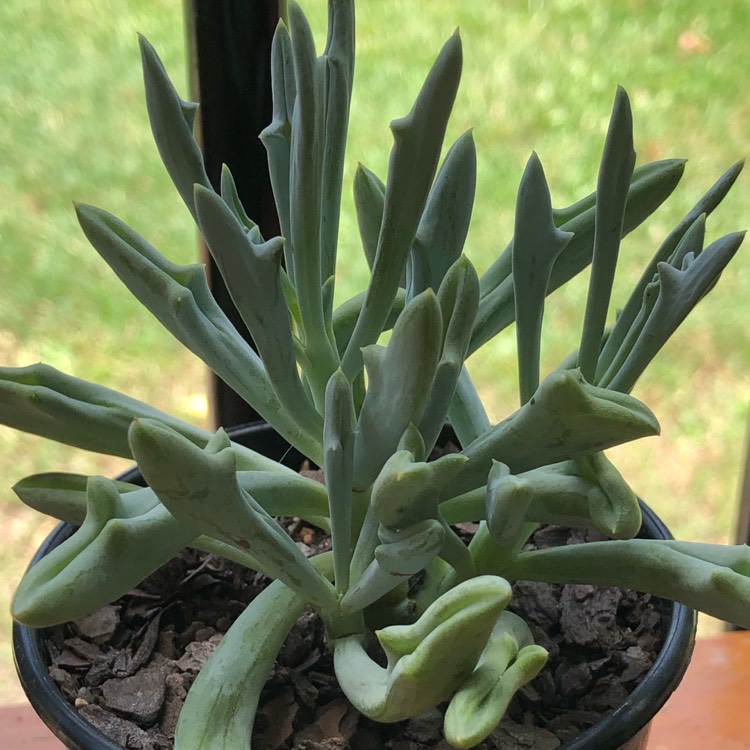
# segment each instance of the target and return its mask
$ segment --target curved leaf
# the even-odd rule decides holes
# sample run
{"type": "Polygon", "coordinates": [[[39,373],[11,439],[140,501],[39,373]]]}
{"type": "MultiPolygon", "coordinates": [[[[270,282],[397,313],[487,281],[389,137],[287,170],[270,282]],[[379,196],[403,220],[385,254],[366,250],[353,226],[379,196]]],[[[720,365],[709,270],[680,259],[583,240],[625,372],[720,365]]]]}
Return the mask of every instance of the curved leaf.
{"type": "Polygon", "coordinates": [[[124,595],[200,535],[197,529],[176,519],[157,499],[153,492],[146,488],[127,493],[126,500],[122,501],[116,485],[103,477],[91,477],[87,484],[87,514],[82,526],[71,537],[29,569],[20,583],[13,600],[12,615],[18,622],[35,627],[47,627],[86,616],[124,595]]]}

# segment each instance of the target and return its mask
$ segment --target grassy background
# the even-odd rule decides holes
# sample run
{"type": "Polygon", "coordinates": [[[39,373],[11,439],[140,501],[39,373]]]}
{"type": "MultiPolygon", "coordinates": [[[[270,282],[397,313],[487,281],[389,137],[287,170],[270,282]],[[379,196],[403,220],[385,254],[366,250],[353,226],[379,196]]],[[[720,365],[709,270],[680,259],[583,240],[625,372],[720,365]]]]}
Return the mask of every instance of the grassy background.
{"type": "MultiPolygon", "coordinates": [[[[619,0],[596,4],[575,0],[507,0],[502,3],[455,3],[445,0],[360,2],[355,99],[348,156],[348,181],[358,159],[384,177],[390,144],[387,122],[406,113],[439,46],[460,25],[465,51],[464,78],[448,139],[473,126],[479,153],[478,196],[467,251],[481,272],[510,238],[516,185],[532,147],[541,155],[556,205],[565,205],[592,190],[615,87],[624,84],[633,104],[639,162],[679,155],[690,160],[679,191],[646,228],[632,235],[624,246],[617,288],[621,295],[668,230],[732,162],[748,154],[750,103],[745,94],[750,52],[742,33],[750,23],[750,6],[743,0],[726,0],[709,8],[696,0],[619,0]]],[[[78,231],[70,201],[93,202],[118,214],[173,259],[185,262],[196,255],[195,235],[187,214],[164,174],[151,140],[142,97],[136,31],[149,36],[182,91],[186,80],[182,11],[179,0],[71,0],[65,3],[7,0],[0,5],[0,199],[0,246],[3,284],[0,299],[0,363],[18,366],[41,360],[69,372],[119,389],[189,419],[205,421],[204,372],[125,292],[78,231]]],[[[735,520],[750,389],[750,342],[745,311],[750,292],[749,248],[744,248],[717,290],[702,304],[634,390],[661,418],[663,436],[611,452],[634,488],[651,502],[679,537],[720,541],[729,538],[735,520]]],[[[48,470],[112,474],[124,466],[119,460],[83,454],[0,428],[0,605],[0,702],[21,698],[12,672],[7,611],[13,589],[29,556],[52,525],[23,508],[8,488],[23,475],[48,470]]],[[[515,408],[514,337],[509,331],[471,360],[471,368],[494,417],[499,419],[515,408]]],[[[585,287],[585,279],[554,295],[546,319],[545,363],[551,367],[577,345],[585,287]]],[[[348,190],[342,229],[339,298],[357,292],[366,284],[348,190]]],[[[750,181],[745,175],[709,225],[709,238],[748,226],[750,181]]],[[[323,45],[325,0],[307,0],[305,6],[323,45]]]]}

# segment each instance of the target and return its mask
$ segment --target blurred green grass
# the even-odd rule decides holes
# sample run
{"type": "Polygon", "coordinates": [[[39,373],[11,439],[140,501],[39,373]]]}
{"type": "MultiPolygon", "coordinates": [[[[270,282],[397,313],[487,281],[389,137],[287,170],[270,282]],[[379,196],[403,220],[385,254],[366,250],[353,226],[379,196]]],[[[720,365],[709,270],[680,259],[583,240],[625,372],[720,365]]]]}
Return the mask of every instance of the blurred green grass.
{"type": "MultiPolygon", "coordinates": [[[[594,189],[599,158],[616,84],[626,86],[633,105],[639,162],[676,156],[690,159],[677,195],[624,244],[615,303],[664,235],[732,162],[749,154],[750,103],[745,94],[750,52],[743,33],[750,25],[750,6],[743,0],[708,5],[694,0],[618,0],[597,4],[574,0],[506,0],[502,3],[375,0],[358,6],[358,55],[346,184],[350,183],[358,159],[384,177],[391,144],[387,122],[406,113],[439,47],[459,25],[465,52],[463,83],[449,132],[449,141],[472,126],[479,151],[478,197],[466,250],[481,272],[510,239],[516,188],[530,150],[536,149],[546,169],[555,205],[565,205],[594,189]]],[[[166,178],[151,140],[143,101],[136,31],[150,37],[182,92],[187,90],[182,8],[178,0],[45,1],[7,0],[0,6],[0,200],[0,239],[3,283],[0,298],[0,363],[17,366],[41,360],[84,378],[93,379],[196,421],[205,421],[204,372],[127,294],[80,234],[71,207],[72,200],[96,203],[120,216],[172,258],[184,262],[196,256],[196,236],[187,213],[166,178]]],[[[713,540],[727,539],[734,524],[750,389],[750,346],[746,310],[750,289],[750,249],[744,247],[716,291],[704,301],[634,390],[661,418],[663,436],[611,452],[634,488],[651,502],[679,537],[713,540]]],[[[31,553],[51,525],[22,508],[9,489],[0,490],[0,572],[0,702],[20,697],[10,665],[8,608],[12,591],[31,553]]],[[[26,474],[48,470],[113,474],[123,462],[83,454],[0,428],[0,472],[6,489],[26,474]]],[[[471,360],[470,367],[494,417],[500,419],[515,408],[514,337],[510,330],[471,360]]],[[[578,344],[585,279],[552,296],[545,323],[544,363],[550,368],[578,344]]],[[[337,294],[341,299],[363,289],[366,281],[347,187],[337,294]]],[[[709,237],[749,226],[750,181],[745,175],[709,223],[709,237]]],[[[322,47],[326,0],[304,2],[322,47]]]]}

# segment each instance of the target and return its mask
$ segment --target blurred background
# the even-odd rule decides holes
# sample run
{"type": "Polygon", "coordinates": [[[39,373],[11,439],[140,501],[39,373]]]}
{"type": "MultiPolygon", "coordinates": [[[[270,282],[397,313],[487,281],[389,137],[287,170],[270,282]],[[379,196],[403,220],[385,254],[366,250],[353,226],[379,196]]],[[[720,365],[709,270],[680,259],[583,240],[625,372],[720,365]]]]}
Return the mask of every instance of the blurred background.
{"type": "MultiPolygon", "coordinates": [[[[458,25],[464,42],[464,76],[447,142],[473,127],[479,155],[478,194],[466,252],[482,272],[511,237],[516,187],[532,148],[544,163],[555,206],[564,206],[593,191],[616,84],[623,84],[632,98],[638,163],[670,157],[689,158],[685,177],[671,201],[623,245],[614,302],[619,305],[664,236],[727,167],[750,152],[750,106],[745,78],[750,67],[750,5],[744,0],[707,4],[698,0],[612,0],[606,4],[573,0],[507,0],[491,3],[456,3],[449,0],[369,0],[358,7],[358,53],[346,184],[359,160],[384,178],[391,142],[388,121],[406,114],[438,49],[458,25]]],[[[83,238],[75,220],[71,201],[92,202],[118,215],[174,260],[186,263],[197,257],[197,239],[188,214],[167,179],[151,139],[143,98],[136,31],[148,36],[184,97],[188,97],[183,12],[180,0],[4,0],[0,9],[0,365],[21,366],[41,360],[77,376],[113,387],[198,424],[206,422],[205,371],[129,295],[83,238]]],[[[653,409],[662,423],[662,436],[611,451],[611,456],[636,491],[650,502],[679,538],[722,542],[733,538],[745,449],[745,432],[750,396],[750,338],[746,313],[750,290],[750,246],[742,248],[717,289],[704,300],[633,391],[653,409]]],[[[122,461],[72,450],[0,428],[0,704],[22,699],[12,668],[8,609],[13,590],[30,557],[53,524],[25,509],[9,488],[24,475],[52,470],[113,475],[125,467],[122,461]]],[[[513,412],[517,403],[514,331],[505,332],[471,360],[469,365],[494,420],[513,412]]],[[[584,277],[552,297],[545,316],[544,366],[551,368],[578,345],[586,289],[584,277]]],[[[342,225],[338,300],[360,291],[367,284],[348,187],[342,225]]],[[[750,176],[744,175],[709,223],[709,239],[750,226],[750,176]]],[[[322,51],[325,38],[325,0],[304,0],[322,51]]]]}

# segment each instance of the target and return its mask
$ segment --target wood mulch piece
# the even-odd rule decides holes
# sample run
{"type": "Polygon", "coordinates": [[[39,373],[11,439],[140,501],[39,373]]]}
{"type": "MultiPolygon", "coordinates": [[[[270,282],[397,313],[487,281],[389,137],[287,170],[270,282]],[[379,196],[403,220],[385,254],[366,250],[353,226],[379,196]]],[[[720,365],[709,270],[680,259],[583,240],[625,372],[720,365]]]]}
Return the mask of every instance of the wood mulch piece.
{"type": "MultiPolygon", "coordinates": [[[[50,672],[65,696],[92,723],[124,748],[135,750],[170,750],[181,705],[198,671],[217,646],[226,630],[267,582],[262,576],[225,560],[188,549],[123,598],[83,620],[49,629],[50,672]]],[[[541,674],[515,697],[507,716],[479,750],[553,750],[620,705],[653,663],[662,643],[661,604],[651,597],[617,589],[580,585],[555,585],[521,582],[515,585],[511,609],[529,621],[537,643],[550,650],[550,660],[541,674]]],[[[254,729],[253,750],[451,750],[442,736],[442,715],[439,709],[401,723],[382,725],[366,719],[350,706],[337,685],[320,618],[306,611],[290,633],[262,694],[254,729]]],[[[328,544],[322,533],[293,518],[282,521],[309,555],[328,544]]],[[[586,533],[549,527],[536,533],[535,545],[578,543],[592,538],[586,533]]]]}

